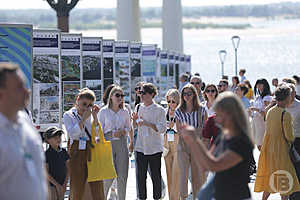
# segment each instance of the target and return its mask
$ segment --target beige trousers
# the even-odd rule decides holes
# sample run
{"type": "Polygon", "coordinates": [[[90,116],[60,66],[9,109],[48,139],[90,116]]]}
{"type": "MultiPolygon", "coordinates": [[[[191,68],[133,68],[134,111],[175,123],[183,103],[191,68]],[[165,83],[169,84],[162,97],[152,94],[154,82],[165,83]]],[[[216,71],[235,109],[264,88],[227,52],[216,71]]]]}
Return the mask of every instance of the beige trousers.
{"type": "Polygon", "coordinates": [[[197,158],[192,155],[189,148],[184,143],[180,137],[179,139],[179,143],[177,147],[177,149],[178,165],[180,170],[179,181],[179,187],[180,195],[181,199],[184,199],[188,197],[188,184],[189,168],[191,168],[192,185],[193,195],[193,199],[196,199],[197,195],[200,190],[202,186],[206,181],[206,174],[204,170],[200,170],[197,166],[195,161],[197,158]]]}
{"type": "Polygon", "coordinates": [[[164,145],[166,149],[167,147],[169,151],[167,155],[164,157],[165,161],[167,178],[168,188],[169,200],[179,200],[179,175],[180,173],[178,165],[177,154],[178,135],[175,135],[175,141],[167,141],[167,135],[165,135],[164,141],[164,145]]]}

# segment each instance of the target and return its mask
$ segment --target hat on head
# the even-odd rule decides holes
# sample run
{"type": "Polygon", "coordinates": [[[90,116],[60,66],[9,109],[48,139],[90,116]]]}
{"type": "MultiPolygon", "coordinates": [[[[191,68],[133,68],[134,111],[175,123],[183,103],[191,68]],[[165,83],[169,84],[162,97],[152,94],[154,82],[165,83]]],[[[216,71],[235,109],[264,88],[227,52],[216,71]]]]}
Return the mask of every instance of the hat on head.
{"type": "Polygon", "coordinates": [[[46,140],[56,136],[60,136],[64,133],[63,130],[58,128],[54,126],[47,128],[43,135],[44,139],[46,139],[46,140]]]}

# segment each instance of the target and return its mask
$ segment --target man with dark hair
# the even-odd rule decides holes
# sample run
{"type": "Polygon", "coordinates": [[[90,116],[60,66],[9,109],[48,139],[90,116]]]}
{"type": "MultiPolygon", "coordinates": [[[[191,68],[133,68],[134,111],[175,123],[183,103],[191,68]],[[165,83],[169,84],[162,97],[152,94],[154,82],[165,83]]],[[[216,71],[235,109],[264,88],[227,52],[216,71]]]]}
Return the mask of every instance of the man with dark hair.
{"type": "Polygon", "coordinates": [[[20,111],[25,108],[29,93],[25,86],[25,80],[23,74],[17,65],[2,62],[0,65],[0,173],[0,199],[21,200],[46,200],[47,196],[47,189],[44,165],[44,159],[41,139],[40,137],[29,123],[20,115],[20,111]]]}
{"type": "Polygon", "coordinates": [[[138,127],[138,135],[135,147],[135,153],[137,154],[136,163],[137,173],[138,195],[139,199],[147,199],[146,179],[147,175],[147,170],[149,164],[150,166],[151,176],[153,184],[153,199],[161,199],[162,192],[161,179],[161,158],[163,150],[163,142],[161,138],[161,134],[165,133],[166,129],[166,120],[164,108],[154,102],[153,99],[157,93],[157,89],[154,85],[150,83],[145,83],[140,91],[141,96],[143,104],[141,103],[137,111],[137,107],[132,115],[133,123],[134,127],[138,127]]]}
{"type": "Polygon", "coordinates": [[[246,71],[245,69],[240,69],[239,74],[240,78],[241,76],[240,82],[242,83],[245,81],[243,80],[247,80],[246,79],[245,75],[246,71]]]}
{"type": "Polygon", "coordinates": [[[228,80],[224,79],[221,79],[219,82],[218,89],[219,93],[220,93],[224,92],[228,90],[228,80]]]}
{"type": "Polygon", "coordinates": [[[180,75],[180,84],[179,91],[181,91],[181,90],[185,85],[189,83],[189,75],[185,73],[184,73],[180,75]]]}

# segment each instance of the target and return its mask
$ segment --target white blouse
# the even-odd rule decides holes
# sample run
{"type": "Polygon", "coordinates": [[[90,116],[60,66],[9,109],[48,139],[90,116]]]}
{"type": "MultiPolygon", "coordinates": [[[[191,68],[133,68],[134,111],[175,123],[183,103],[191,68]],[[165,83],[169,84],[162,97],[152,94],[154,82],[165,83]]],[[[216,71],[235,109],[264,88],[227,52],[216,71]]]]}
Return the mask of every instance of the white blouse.
{"type": "Polygon", "coordinates": [[[117,112],[115,112],[106,105],[102,108],[101,109],[98,114],[98,118],[102,127],[103,131],[104,135],[105,134],[111,131],[124,130],[128,133],[130,129],[131,125],[131,121],[129,112],[127,108],[121,109],[117,112]]]}
{"type": "MultiPolygon", "coordinates": [[[[68,111],[64,113],[63,118],[64,124],[69,137],[72,145],[73,140],[79,140],[81,136],[82,137],[86,137],[88,141],[89,139],[89,138],[85,131],[80,129],[79,122],[81,119],[81,118],[78,113],[76,108],[74,107],[68,111]]],[[[93,134],[91,132],[92,116],[85,121],[84,125],[87,129],[89,132],[89,134],[93,134]]]]}

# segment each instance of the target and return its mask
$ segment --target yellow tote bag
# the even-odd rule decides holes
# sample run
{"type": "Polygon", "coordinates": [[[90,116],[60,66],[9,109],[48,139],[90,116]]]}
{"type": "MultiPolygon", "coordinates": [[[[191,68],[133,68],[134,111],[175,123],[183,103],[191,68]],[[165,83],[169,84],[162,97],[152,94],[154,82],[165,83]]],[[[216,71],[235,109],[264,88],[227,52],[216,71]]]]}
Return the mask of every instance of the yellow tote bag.
{"type": "Polygon", "coordinates": [[[105,140],[103,131],[102,130],[100,122],[98,125],[99,127],[100,142],[96,143],[95,140],[95,133],[96,131],[94,123],[92,125],[92,143],[94,146],[94,148],[91,148],[91,161],[87,161],[88,171],[88,177],[87,181],[90,182],[116,178],[117,177],[113,162],[112,151],[111,142],[105,140]]]}

